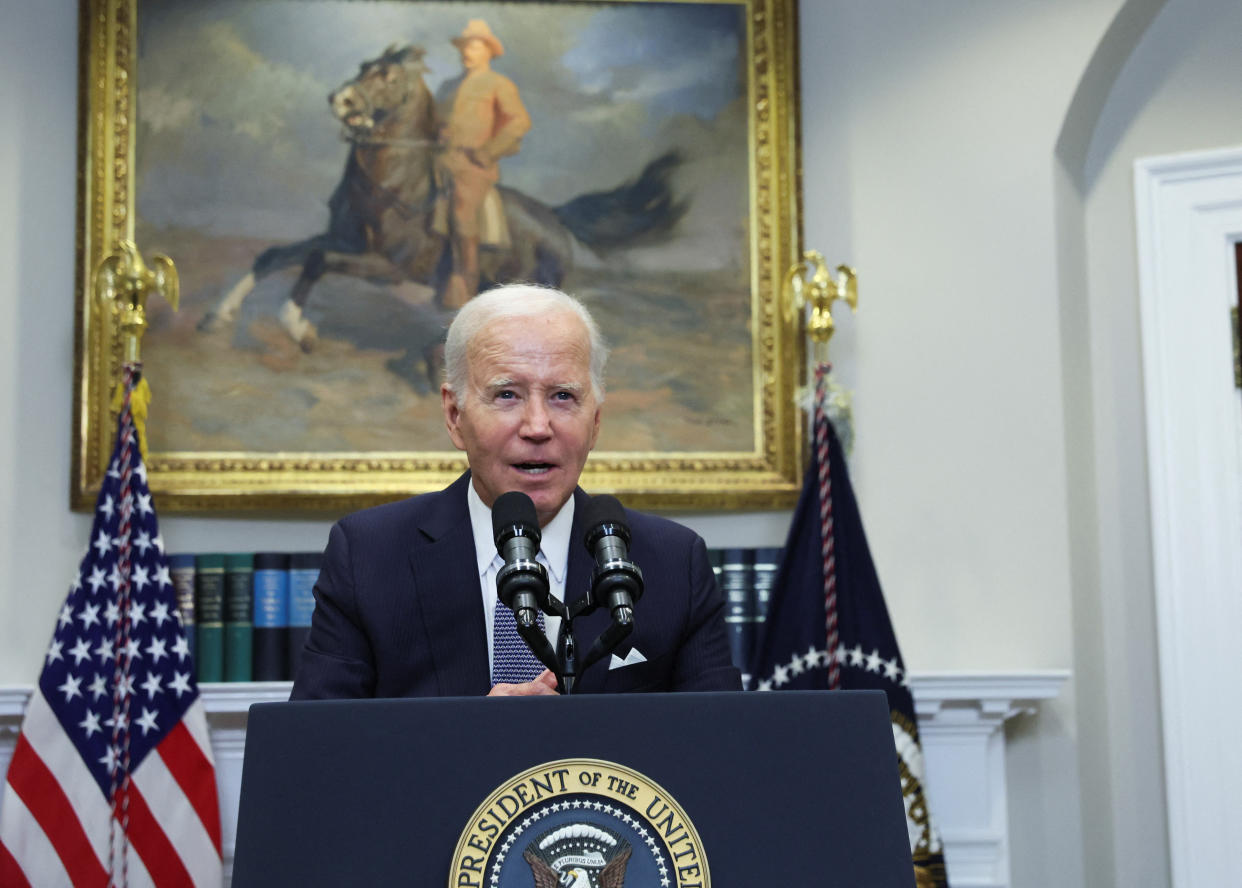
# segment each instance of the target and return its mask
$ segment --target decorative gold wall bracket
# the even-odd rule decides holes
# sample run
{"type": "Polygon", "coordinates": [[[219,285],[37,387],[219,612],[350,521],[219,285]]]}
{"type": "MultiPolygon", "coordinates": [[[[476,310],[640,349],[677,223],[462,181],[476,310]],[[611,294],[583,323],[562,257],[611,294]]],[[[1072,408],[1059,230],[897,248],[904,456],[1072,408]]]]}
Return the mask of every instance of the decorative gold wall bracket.
{"type": "Polygon", "coordinates": [[[176,312],[179,301],[179,278],[172,260],[159,253],[152,257],[150,268],[145,264],[133,241],[123,240],[118,243],[115,251],[104,258],[97,266],[94,279],[96,299],[104,316],[110,323],[111,339],[121,336],[122,360],[125,364],[140,364],[140,342],[146,327],[145,309],[148,298],[152,293],[163,295],[176,312]]]}
{"type": "Polygon", "coordinates": [[[804,251],[801,261],[790,267],[786,281],[785,318],[787,323],[799,329],[806,314],[806,307],[810,305],[810,315],[805,324],[805,333],[812,343],[816,360],[827,360],[827,345],[836,329],[831,310],[832,304],[840,299],[846,302],[856,314],[858,301],[856,269],[843,264],[837,266],[835,280],[831,275],[822,254],[814,250],[804,251]]]}

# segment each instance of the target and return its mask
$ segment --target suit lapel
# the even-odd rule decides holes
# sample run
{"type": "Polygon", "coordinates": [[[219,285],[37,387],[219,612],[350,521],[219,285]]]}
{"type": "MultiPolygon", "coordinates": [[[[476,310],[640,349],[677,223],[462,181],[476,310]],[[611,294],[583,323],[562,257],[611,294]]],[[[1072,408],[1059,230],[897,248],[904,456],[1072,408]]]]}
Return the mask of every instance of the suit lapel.
{"type": "Polygon", "coordinates": [[[486,693],[490,688],[485,624],[473,535],[466,498],[467,472],[438,496],[438,501],[419,527],[420,535],[410,556],[418,604],[426,629],[441,696],[475,696],[486,693]]]}

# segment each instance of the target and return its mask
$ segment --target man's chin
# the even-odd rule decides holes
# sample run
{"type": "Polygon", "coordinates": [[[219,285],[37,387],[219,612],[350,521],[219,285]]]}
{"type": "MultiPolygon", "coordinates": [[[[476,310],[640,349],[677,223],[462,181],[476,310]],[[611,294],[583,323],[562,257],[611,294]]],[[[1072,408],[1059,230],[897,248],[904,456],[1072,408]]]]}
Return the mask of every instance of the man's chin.
{"type": "Polygon", "coordinates": [[[531,499],[540,518],[541,524],[545,524],[557,513],[568,497],[567,493],[559,485],[522,483],[515,488],[527,494],[531,499]]]}

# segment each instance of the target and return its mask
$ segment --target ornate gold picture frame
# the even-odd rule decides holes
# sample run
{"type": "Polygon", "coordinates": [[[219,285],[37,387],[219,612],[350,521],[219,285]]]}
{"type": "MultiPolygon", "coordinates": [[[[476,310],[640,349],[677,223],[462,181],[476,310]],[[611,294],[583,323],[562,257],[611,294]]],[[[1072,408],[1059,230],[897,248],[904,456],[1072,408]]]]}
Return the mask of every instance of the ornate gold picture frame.
{"type": "MultiPolygon", "coordinates": [[[[795,0],[557,3],[448,2],[444,0],[229,0],[225,2],[82,0],[75,390],[71,506],[84,510],[93,504],[116,428],[109,395],[119,372],[119,345],[92,293],[95,268],[122,240],[171,257],[181,277],[181,311],[152,303],[142,357],[151,389],[149,478],[164,512],[347,510],[443,487],[466,467],[443,430],[435,374],[436,345],[451,314],[432,276],[375,271],[374,255],[401,224],[434,260],[435,204],[415,205],[389,184],[372,193],[388,222],[360,224],[341,241],[358,150],[386,150],[358,136],[341,93],[369,72],[413,79],[388,91],[400,100],[425,86],[439,104],[426,135],[392,142],[387,150],[434,150],[443,133],[444,93],[462,65],[453,41],[483,23],[501,49],[492,67],[516,85],[532,124],[517,149],[499,160],[500,200],[511,230],[482,248],[485,258],[529,243],[540,260],[512,276],[557,283],[589,305],[612,348],[601,437],[581,480],[589,492],[612,492],[633,507],[680,509],[779,508],[793,503],[800,483],[804,427],[793,397],[803,363],[803,343],[780,307],[783,273],[800,254],[799,152],[795,0]],[[292,322],[285,305],[301,299],[292,322]],[[548,260],[548,243],[565,247],[548,260]]],[[[383,119],[380,98],[369,97],[371,121],[383,119]]]]}

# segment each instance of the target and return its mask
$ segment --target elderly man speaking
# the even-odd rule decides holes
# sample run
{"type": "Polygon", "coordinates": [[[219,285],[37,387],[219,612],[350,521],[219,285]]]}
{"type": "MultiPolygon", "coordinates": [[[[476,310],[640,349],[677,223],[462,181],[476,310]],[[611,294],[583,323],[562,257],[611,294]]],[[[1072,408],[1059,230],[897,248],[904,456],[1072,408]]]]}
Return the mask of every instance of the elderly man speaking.
{"type": "MultiPolygon", "coordinates": [[[[552,592],[570,604],[589,587],[593,559],[582,543],[586,495],[577,484],[600,427],[606,350],[594,320],[580,302],[557,290],[511,284],[477,296],[458,313],[448,332],[442,402],[449,437],[467,456],[470,469],[446,489],[352,514],[332,527],[315,593],[316,605],[294,685],[293,699],[327,698],[555,694],[557,678],[541,667],[517,636],[512,611],[497,602],[496,575],[502,564],[492,538],[491,506],[502,493],[520,490],[532,499],[543,534],[538,559],[546,567],[552,592]]],[[[741,689],[739,671],[731,665],[720,597],[702,538],[670,520],[625,510],[631,534],[630,555],[644,573],[647,589],[636,609],[634,630],[613,657],[588,668],[576,682],[576,693],[741,689]]],[[[597,637],[609,623],[607,608],[574,621],[575,633],[586,639],[597,637]]],[[[549,616],[544,631],[555,640],[559,620],[549,616]]]]}

